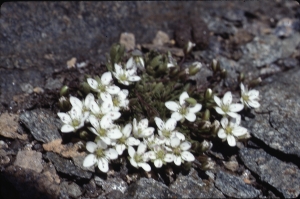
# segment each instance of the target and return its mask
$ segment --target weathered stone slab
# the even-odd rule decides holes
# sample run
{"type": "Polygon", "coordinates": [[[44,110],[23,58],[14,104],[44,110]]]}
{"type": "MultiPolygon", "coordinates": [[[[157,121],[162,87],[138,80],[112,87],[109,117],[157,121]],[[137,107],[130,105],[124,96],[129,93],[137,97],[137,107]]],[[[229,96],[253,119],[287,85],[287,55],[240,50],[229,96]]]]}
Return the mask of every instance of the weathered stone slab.
{"type": "Polygon", "coordinates": [[[46,143],[50,142],[56,139],[61,139],[61,135],[60,135],[58,130],[61,126],[61,124],[59,120],[54,113],[48,110],[44,109],[36,109],[32,110],[23,112],[20,116],[20,121],[25,124],[25,125],[30,131],[36,140],[46,143]]]}
{"type": "Polygon", "coordinates": [[[241,178],[231,175],[228,174],[221,171],[217,172],[215,183],[216,187],[220,189],[224,195],[235,198],[257,198],[259,194],[261,192],[250,185],[246,184],[241,178]]]}
{"type": "Polygon", "coordinates": [[[285,163],[261,150],[254,149],[242,148],[239,153],[240,157],[244,163],[250,170],[259,175],[261,180],[269,184],[275,188],[282,193],[284,197],[289,198],[295,198],[299,196],[300,192],[300,172],[299,168],[295,165],[291,163],[285,163]]]}

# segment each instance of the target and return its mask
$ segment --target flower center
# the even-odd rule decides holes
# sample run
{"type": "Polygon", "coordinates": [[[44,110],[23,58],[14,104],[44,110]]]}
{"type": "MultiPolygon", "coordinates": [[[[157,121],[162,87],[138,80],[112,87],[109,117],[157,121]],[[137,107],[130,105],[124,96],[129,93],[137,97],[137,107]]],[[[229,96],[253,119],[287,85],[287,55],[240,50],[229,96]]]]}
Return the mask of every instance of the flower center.
{"type": "Polygon", "coordinates": [[[161,131],[163,132],[162,133],[164,137],[169,138],[170,138],[170,136],[171,132],[165,129],[161,131]]]}
{"type": "Polygon", "coordinates": [[[163,160],[165,155],[165,152],[162,150],[158,150],[160,151],[157,151],[156,155],[157,159],[159,159],[163,160]]]}
{"type": "Polygon", "coordinates": [[[225,113],[229,112],[229,104],[223,104],[222,103],[221,108],[225,113]]]}
{"type": "Polygon", "coordinates": [[[99,128],[98,130],[97,128],[97,133],[98,133],[100,137],[105,137],[106,135],[106,130],[101,128],[99,128]]]}
{"type": "Polygon", "coordinates": [[[245,94],[243,96],[242,94],[242,99],[247,102],[248,100],[249,102],[249,96],[245,94]]]}
{"type": "Polygon", "coordinates": [[[117,142],[119,143],[117,144],[125,144],[126,142],[126,137],[124,136],[122,137],[120,139],[119,138],[117,142]]]}
{"type": "Polygon", "coordinates": [[[119,107],[120,103],[119,99],[116,97],[115,96],[112,100],[114,107],[119,107]]]}
{"type": "Polygon", "coordinates": [[[97,158],[97,159],[101,158],[105,156],[104,150],[102,149],[97,149],[95,154],[97,158]]]}
{"type": "Polygon", "coordinates": [[[79,126],[80,122],[78,119],[73,119],[72,122],[72,126],[75,127],[79,126]]]}
{"type": "Polygon", "coordinates": [[[181,151],[179,147],[175,148],[173,151],[174,155],[179,156],[181,155],[181,151]]]}
{"type": "Polygon", "coordinates": [[[124,73],[120,74],[119,75],[119,79],[122,81],[127,81],[127,75],[124,73]]]}
{"type": "Polygon", "coordinates": [[[135,162],[139,163],[140,161],[141,163],[143,159],[142,156],[136,153],[134,156],[134,158],[135,162]]]}
{"type": "Polygon", "coordinates": [[[227,126],[225,129],[226,134],[229,135],[230,135],[233,129],[231,128],[233,127],[227,126]]]}
{"type": "Polygon", "coordinates": [[[99,91],[100,89],[100,92],[106,92],[106,86],[99,83],[98,86],[99,91]]]}
{"type": "Polygon", "coordinates": [[[180,108],[178,109],[180,110],[178,110],[181,115],[186,115],[187,113],[187,108],[183,106],[180,108]]]}

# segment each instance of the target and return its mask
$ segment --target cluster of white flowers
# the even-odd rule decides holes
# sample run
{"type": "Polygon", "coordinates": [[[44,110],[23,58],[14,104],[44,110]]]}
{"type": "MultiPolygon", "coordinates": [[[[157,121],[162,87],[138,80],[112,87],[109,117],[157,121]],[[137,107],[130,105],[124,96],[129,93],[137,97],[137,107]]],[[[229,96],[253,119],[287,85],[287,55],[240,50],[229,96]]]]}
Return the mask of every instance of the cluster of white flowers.
{"type": "Polygon", "coordinates": [[[223,116],[220,122],[222,127],[218,131],[218,137],[222,139],[223,141],[227,140],[228,144],[231,146],[236,146],[236,140],[240,138],[246,137],[250,136],[246,128],[240,126],[241,116],[236,112],[239,112],[246,106],[250,108],[258,108],[260,105],[258,101],[259,97],[259,91],[253,90],[248,91],[248,90],[241,82],[240,86],[241,90],[241,100],[242,104],[238,103],[232,103],[232,93],[229,91],[224,94],[222,100],[218,97],[214,95],[214,100],[217,105],[215,109],[217,113],[223,116]]]}
{"type": "MultiPolygon", "coordinates": [[[[193,106],[188,105],[185,101],[189,97],[187,93],[183,92],[180,97],[179,102],[170,101],[165,103],[166,107],[173,112],[171,117],[165,123],[160,117],[155,117],[155,122],[157,126],[157,132],[155,135],[155,128],[148,125],[149,121],[145,118],[138,121],[134,118],[133,121],[122,127],[114,122],[121,117],[121,110],[129,108],[129,101],[127,98],[129,91],[125,89],[122,90],[117,86],[113,84],[113,78],[111,72],[104,72],[100,78],[88,78],[87,82],[96,96],[90,92],[83,101],[73,96],[70,97],[70,102],[72,106],[71,110],[67,113],[59,112],[58,115],[64,124],[61,129],[61,132],[66,133],[74,132],[81,128],[86,124],[89,124],[88,130],[97,136],[94,142],[88,141],[86,144],[86,149],[90,154],[84,159],[83,166],[86,167],[97,165],[102,172],[107,172],[109,169],[109,161],[117,158],[127,149],[130,163],[137,168],[141,167],[147,172],[151,170],[149,163],[151,160],[156,168],[161,168],[164,164],[174,162],[175,165],[180,165],[184,162],[194,161],[195,157],[188,151],[191,147],[191,143],[185,140],[185,136],[176,130],[177,121],[183,121],[186,119],[191,122],[195,121],[196,117],[195,113],[201,110],[201,104],[196,104],[193,106]]],[[[130,58],[127,63],[124,70],[120,64],[115,64],[115,71],[113,74],[120,84],[128,85],[132,82],[139,81],[140,77],[137,74],[137,69],[145,66],[142,58],[130,58]]]]}

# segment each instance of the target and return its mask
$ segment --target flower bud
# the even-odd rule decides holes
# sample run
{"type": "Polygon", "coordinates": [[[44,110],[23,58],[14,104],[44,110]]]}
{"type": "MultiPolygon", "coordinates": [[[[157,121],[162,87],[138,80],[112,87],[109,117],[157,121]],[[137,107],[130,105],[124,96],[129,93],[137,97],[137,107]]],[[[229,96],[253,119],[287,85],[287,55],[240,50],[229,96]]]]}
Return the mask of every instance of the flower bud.
{"type": "Polygon", "coordinates": [[[211,68],[214,73],[220,70],[220,65],[219,61],[218,61],[215,59],[213,59],[211,63],[211,68]]]}
{"type": "Polygon", "coordinates": [[[210,113],[209,109],[206,109],[202,117],[202,120],[209,121],[210,119],[210,113]]]}
{"type": "Polygon", "coordinates": [[[212,144],[212,143],[205,140],[200,144],[201,148],[200,147],[201,152],[204,152],[211,149],[213,145],[212,144]]]}
{"type": "Polygon", "coordinates": [[[86,82],[82,82],[80,85],[80,88],[79,89],[85,94],[86,94],[90,93],[91,89],[90,85],[86,82]]]}
{"type": "Polygon", "coordinates": [[[205,96],[204,96],[206,100],[208,100],[212,98],[212,91],[209,87],[205,92],[205,96]]]}
{"type": "Polygon", "coordinates": [[[248,87],[251,88],[252,88],[260,84],[262,81],[261,77],[257,77],[259,78],[252,80],[253,81],[249,82],[248,87]]]}
{"type": "Polygon", "coordinates": [[[62,87],[60,91],[60,96],[67,96],[69,93],[69,87],[65,85],[65,86],[62,87]]]}
{"type": "Polygon", "coordinates": [[[227,73],[226,69],[222,69],[221,72],[221,76],[222,78],[226,78],[227,74],[227,73]]]}
{"type": "Polygon", "coordinates": [[[238,82],[243,82],[245,78],[245,77],[244,73],[240,73],[238,77],[238,82]]]}
{"type": "Polygon", "coordinates": [[[195,47],[196,44],[191,42],[190,40],[185,46],[184,49],[184,53],[186,56],[189,52],[190,54],[190,50],[191,51],[193,47],[195,47]]]}
{"type": "Polygon", "coordinates": [[[192,64],[193,65],[189,67],[189,72],[188,72],[190,76],[192,76],[198,73],[202,67],[202,64],[199,62],[195,62],[192,64]]]}
{"type": "Polygon", "coordinates": [[[207,161],[207,162],[202,164],[201,167],[202,170],[207,171],[205,170],[210,170],[214,169],[215,164],[209,157],[207,161]]]}
{"type": "Polygon", "coordinates": [[[185,101],[186,102],[193,106],[194,106],[198,103],[197,102],[194,98],[188,97],[190,98],[186,98],[185,101]]]}
{"type": "Polygon", "coordinates": [[[88,140],[89,134],[85,131],[81,131],[79,134],[80,138],[84,140],[88,140]]]}
{"type": "Polygon", "coordinates": [[[67,112],[68,111],[71,109],[71,105],[69,101],[70,100],[68,100],[63,96],[59,98],[59,104],[60,110],[67,112]]]}
{"type": "Polygon", "coordinates": [[[212,135],[215,136],[217,135],[220,125],[220,122],[217,120],[215,120],[212,124],[211,128],[212,126],[211,132],[212,130],[212,135]]]}

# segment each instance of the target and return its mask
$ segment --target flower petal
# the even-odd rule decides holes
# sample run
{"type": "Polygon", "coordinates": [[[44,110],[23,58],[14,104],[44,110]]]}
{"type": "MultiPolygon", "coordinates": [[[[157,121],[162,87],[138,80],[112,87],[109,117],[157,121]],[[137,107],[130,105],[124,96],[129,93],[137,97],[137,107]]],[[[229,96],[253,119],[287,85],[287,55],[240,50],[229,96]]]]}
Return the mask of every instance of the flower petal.
{"type": "Polygon", "coordinates": [[[86,108],[90,108],[90,105],[93,100],[94,102],[94,95],[91,93],[89,93],[86,97],[84,101],[84,105],[86,108]]]}
{"type": "Polygon", "coordinates": [[[116,150],[118,153],[118,155],[122,155],[124,150],[126,149],[126,148],[125,144],[120,144],[116,145],[116,150]]]}
{"type": "Polygon", "coordinates": [[[83,166],[85,167],[89,167],[93,165],[97,162],[96,156],[94,154],[90,154],[86,156],[83,162],[83,166]]]}
{"type": "Polygon", "coordinates": [[[156,168],[161,168],[163,164],[162,160],[158,159],[154,161],[154,164],[156,168]]]}
{"type": "Polygon", "coordinates": [[[128,153],[130,157],[133,157],[136,152],[134,148],[132,146],[128,146],[128,153]]]}
{"type": "Polygon", "coordinates": [[[73,96],[70,96],[70,102],[73,107],[79,107],[77,108],[82,109],[83,108],[83,104],[82,104],[81,100],[80,100],[77,98],[73,96]]]}
{"type": "Polygon", "coordinates": [[[223,117],[220,122],[222,127],[225,129],[228,125],[229,122],[228,119],[229,118],[223,117]]]}
{"type": "Polygon", "coordinates": [[[134,64],[134,62],[133,57],[130,57],[126,64],[126,69],[130,69],[133,68],[134,64]]]}
{"type": "Polygon", "coordinates": [[[86,143],[86,147],[87,151],[91,152],[89,153],[94,153],[97,147],[97,144],[93,142],[89,141],[86,143]]]}
{"type": "Polygon", "coordinates": [[[132,158],[130,160],[131,165],[136,168],[138,168],[138,165],[136,161],[132,158]]]}
{"type": "Polygon", "coordinates": [[[154,132],[155,129],[153,127],[149,127],[144,130],[143,131],[143,137],[147,137],[151,136],[154,132]]]}
{"type": "Polygon", "coordinates": [[[64,133],[69,133],[75,131],[75,128],[72,126],[68,124],[66,124],[61,127],[61,132],[64,133]]]}
{"type": "Polygon", "coordinates": [[[107,173],[109,169],[108,161],[106,159],[102,158],[101,157],[98,161],[98,166],[99,170],[100,170],[105,173],[107,173]]]}
{"type": "Polygon", "coordinates": [[[168,101],[164,103],[166,104],[165,105],[169,110],[173,111],[177,111],[180,107],[181,106],[177,103],[173,101],[168,101]]]}
{"type": "Polygon", "coordinates": [[[101,112],[99,105],[94,101],[93,100],[90,104],[90,110],[93,112],[91,113],[98,114],[101,112]]]}
{"type": "Polygon", "coordinates": [[[118,152],[114,149],[113,148],[109,148],[109,149],[105,151],[105,153],[106,157],[107,157],[112,160],[119,158],[118,157],[118,152]]]}
{"type": "Polygon", "coordinates": [[[218,133],[218,137],[222,139],[225,139],[227,136],[227,134],[226,134],[224,129],[219,129],[218,133]]]}
{"type": "Polygon", "coordinates": [[[70,116],[66,113],[60,112],[57,113],[57,114],[62,121],[63,123],[67,124],[71,124],[72,120],[70,116]]]}
{"type": "Polygon", "coordinates": [[[106,91],[110,94],[118,94],[119,91],[120,93],[120,88],[118,86],[112,85],[111,86],[107,86],[106,91]]]}
{"type": "Polygon", "coordinates": [[[89,120],[92,126],[96,129],[98,129],[100,126],[99,120],[93,115],[90,115],[89,118],[89,120]]]}
{"type": "Polygon", "coordinates": [[[188,151],[183,151],[181,154],[182,159],[189,162],[196,160],[195,159],[194,155],[188,151]]]}
{"type": "Polygon", "coordinates": [[[171,116],[172,119],[173,117],[176,121],[180,121],[183,117],[180,113],[176,112],[173,112],[171,116]]]}
{"type": "Polygon", "coordinates": [[[98,83],[95,79],[89,78],[87,78],[87,81],[89,85],[92,89],[97,90],[98,88],[98,83]]]}
{"type": "Polygon", "coordinates": [[[174,135],[178,138],[183,141],[185,140],[185,137],[182,133],[178,132],[174,132],[175,134],[174,135]]]}
{"type": "Polygon", "coordinates": [[[187,142],[184,142],[180,144],[180,148],[185,151],[190,149],[191,147],[191,143],[186,141],[187,142]]]}
{"type": "Polygon", "coordinates": [[[259,108],[260,107],[260,103],[256,101],[249,101],[248,103],[251,107],[255,108],[259,108]]]}
{"type": "Polygon", "coordinates": [[[236,146],[236,141],[234,137],[235,136],[229,135],[227,137],[227,141],[229,145],[233,147],[234,146],[236,146]]]}
{"type": "Polygon", "coordinates": [[[110,115],[105,115],[101,118],[100,123],[101,128],[106,129],[107,129],[112,126],[113,123],[111,117],[110,119],[110,115]]]}
{"type": "Polygon", "coordinates": [[[126,144],[130,146],[136,146],[140,144],[140,140],[137,139],[133,137],[129,137],[126,141],[126,144]]]}
{"type": "Polygon", "coordinates": [[[146,129],[148,126],[148,119],[147,118],[140,120],[140,121],[138,125],[138,128],[142,129],[146,129]]]}
{"type": "MultiPolygon", "coordinates": [[[[121,73],[123,73],[123,70],[121,65],[115,63],[114,66],[116,73],[118,75],[121,73]]],[[[115,77],[117,78],[117,76],[115,77]]]]}
{"type": "Polygon", "coordinates": [[[195,106],[191,107],[188,108],[189,112],[196,113],[200,111],[202,107],[201,103],[200,105],[198,102],[195,106]]]}
{"type": "Polygon", "coordinates": [[[185,99],[189,98],[189,96],[187,92],[185,91],[180,95],[179,100],[180,105],[184,105],[185,103],[185,99]]]}
{"type": "Polygon", "coordinates": [[[165,124],[159,117],[155,117],[154,119],[156,124],[159,129],[160,130],[164,129],[165,125],[165,124]]]}
{"type": "Polygon", "coordinates": [[[107,145],[111,145],[111,139],[110,138],[105,136],[101,136],[100,139],[107,145]]]}
{"type": "Polygon", "coordinates": [[[243,84],[244,83],[240,83],[241,92],[243,93],[245,90],[245,88],[243,84]]]}
{"type": "MultiPolygon", "coordinates": [[[[166,130],[171,131],[173,131],[175,129],[177,122],[174,118],[171,118],[167,120],[165,126],[166,130]]],[[[160,130],[162,130],[161,128],[160,130]]]]}
{"type": "Polygon", "coordinates": [[[234,128],[233,127],[232,134],[237,137],[238,137],[243,135],[247,133],[247,129],[243,127],[238,126],[234,128]]]}
{"type": "Polygon", "coordinates": [[[112,76],[111,72],[108,71],[108,72],[103,73],[101,77],[101,83],[104,85],[108,85],[112,80],[112,76]]]}
{"type": "Polygon", "coordinates": [[[259,91],[255,90],[251,90],[248,92],[249,98],[250,99],[257,99],[259,96],[259,91]]]}
{"type": "Polygon", "coordinates": [[[176,137],[175,137],[171,139],[171,146],[174,148],[178,146],[179,146],[180,143],[180,139],[176,137]]]}
{"type": "Polygon", "coordinates": [[[244,107],[243,104],[239,104],[237,103],[235,104],[230,104],[229,107],[230,112],[237,112],[241,111],[244,107]]]}
{"type": "Polygon", "coordinates": [[[147,152],[149,158],[153,160],[154,159],[156,159],[156,156],[154,151],[151,151],[147,152]]]}
{"type": "Polygon", "coordinates": [[[106,149],[107,148],[107,144],[102,140],[100,138],[97,142],[97,146],[102,149],[106,149]]]}
{"type": "Polygon", "coordinates": [[[138,163],[138,166],[141,167],[147,172],[151,171],[151,168],[149,164],[147,163],[138,163]]]}
{"type": "Polygon", "coordinates": [[[166,154],[164,158],[164,161],[167,162],[173,162],[174,160],[174,155],[172,154],[166,154]]]}
{"type": "Polygon", "coordinates": [[[215,107],[216,112],[221,115],[225,115],[225,112],[219,107],[215,107]]]}
{"type": "Polygon", "coordinates": [[[137,153],[140,154],[144,154],[147,148],[146,144],[142,143],[140,143],[139,147],[138,145],[137,153]]]}
{"type": "Polygon", "coordinates": [[[133,82],[138,81],[141,79],[139,76],[130,76],[129,75],[128,80],[133,82]]]}
{"type": "Polygon", "coordinates": [[[229,91],[225,93],[222,100],[223,104],[226,104],[227,105],[232,103],[232,95],[230,91],[229,91]]]}
{"type": "Polygon", "coordinates": [[[112,111],[108,114],[109,116],[112,120],[116,120],[120,118],[121,114],[120,112],[116,111],[112,111]]]}
{"type": "Polygon", "coordinates": [[[174,156],[174,161],[175,165],[180,166],[181,164],[181,157],[179,156],[174,156]]]}
{"type": "Polygon", "coordinates": [[[215,95],[214,96],[214,100],[219,107],[221,107],[221,105],[222,103],[220,98],[215,95]]]}
{"type": "Polygon", "coordinates": [[[238,114],[234,112],[227,112],[227,116],[228,115],[233,118],[239,117],[239,114],[238,114]]]}
{"type": "Polygon", "coordinates": [[[127,124],[126,124],[124,128],[122,130],[123,135],[126,135],[124,136],[129,137],[130,133],[131,135],[132,129],[132,125],[133,124],[129,123],[127,124]]]}
{"type": "Polygon", "coordinates": [[[194,113],[190,112],[186,114],[185,117],[188,121],[193,122],[196,120],[196,115],[194,113]]]}
{"type": "Polygon", "coordinates": [[[120,130],[116,128],[109,130],[107,134],[110,139],[120,139],[122,136],[122,134],[120,130]]]}

